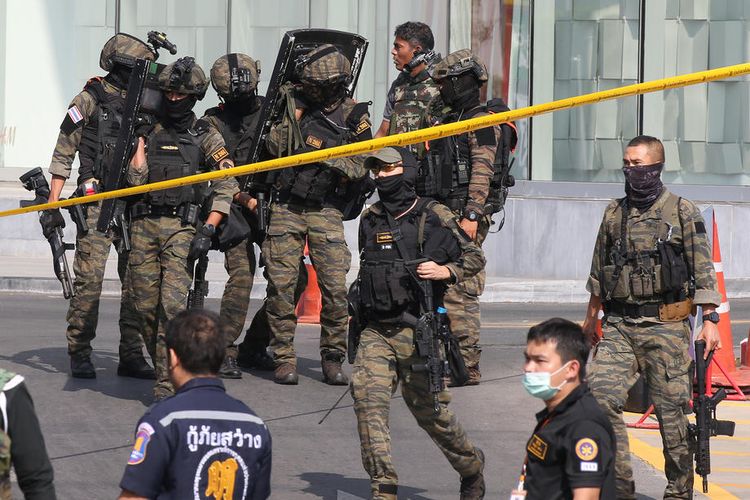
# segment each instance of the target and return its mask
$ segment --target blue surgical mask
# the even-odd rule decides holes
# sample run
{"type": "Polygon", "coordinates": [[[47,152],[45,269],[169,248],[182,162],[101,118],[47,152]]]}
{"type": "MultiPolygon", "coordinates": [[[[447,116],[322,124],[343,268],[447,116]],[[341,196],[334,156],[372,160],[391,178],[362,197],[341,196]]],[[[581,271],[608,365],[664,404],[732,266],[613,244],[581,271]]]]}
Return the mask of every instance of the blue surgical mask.
{"type": "Polygon", "coordinates": [[[570,361],[554,372],[525,372],[522,381],[524,387],[531,396],[539,398],[546,401],[554,397],[565,384],[567,380],[563,381],[558,387],[550,387],[551,380],[551,376],[557,374],[567,366],[570,361]]]}

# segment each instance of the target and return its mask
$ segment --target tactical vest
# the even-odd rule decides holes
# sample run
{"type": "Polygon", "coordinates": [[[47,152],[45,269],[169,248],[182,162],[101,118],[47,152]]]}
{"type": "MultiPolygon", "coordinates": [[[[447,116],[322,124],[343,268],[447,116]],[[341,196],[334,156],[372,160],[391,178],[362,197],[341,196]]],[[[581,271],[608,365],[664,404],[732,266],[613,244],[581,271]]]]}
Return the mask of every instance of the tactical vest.
{"type": "Polygon", "coordinates": [[[111,164],[122,118],[122,112],[125,100],[119,92],[110,93],[105,90],[100,78],[90,79],[84,88],[95,100],[97,104],[97,111],[83,128],[79,149],[79,184],[88,179],[95,178],[103,181],[105,175],[105,168],[111,164]]]}
{"type": "MultiPolygon", "coordinates": [[[[204,165],[204,157],[201,147],[202,135],[206,133],[209,125],[199,119],[193,128],[180,132],[159,127],[148,136],[148,183],[180,178],[201,172],[204,165]]],[[[147,193],[142,201],[137,202],[132,209],[133,218],[142,214],[162,212],[159,207],[172,208],[200,205],[204,202],[207,187],[204,183],[187,186],[183,186],[147,193]]],[[[184,219],[189,219],[185,214],[178,214],[184,219]]]]}
{"type": "Polygon", "coordinates": [[[251,151],[260,114],[260,108],[262,104],[262,98],[258,97],[256,106],[253,112],[242,117],[241,120],[231,120],[229,113],[227,113],[223,106],[214,107],[206,111],[207,116],[216,117],[217,127],[225,142],[230,156],[234,161],[235,165],[244,165],[250,162],[251,151]]]}
{"type": "MultiPolygon", "coordinates": [[[[462,212],[468,200],[468,192],[472,173],[471,152],[468,132],[435,140],[429,142],[429,152],[422,160],[420,164],[416,190],[419,195],[433,197],[455,211],[462,212]]],[[[490,190],[484,214],[491,214],[499,211],[493,200],[502,198],[503,203],[507,193],[507,181],[503,178],[508,176],[508,157],[511,149],[502,147],[503,140],[497,143],[493,165],[493,177],[490,183],[490,190]]],[[[487,104],[470,109],[461,115],[461,120],[467,120],[479,115],[509,110],[501,99],[491,99],[487,104]]],[[[502,135],[507,134],[515,135],[515,130],[510,125],[507,129],[501,128],[502,135]]],[[[449,115],[445,123],[456,121],[457,115],[449,115]]]]}
{"type": "Polygon", "coordinates": [[[679,211],[680,198],[669,192],[665,205],[651,217],[645,218],[628,228],[625,198],[621,199],[613,215],[612,224],[608,232],[611,238],[600,250],[600,279],[602,300],[606,303],[612,301],[630,304],[669,303],[683,301],[691,295],[689,269],[685,260],[683,246],[682,223],[679,211]]]}
{"type": "Polygon", "coordinates": [[[10,476],[11,466],[11,441],[8,433],[7,404],[6,397],[3,391],[4,386],[16,375],[0,368],[0,425],[0,464],[0,500],[11,500],[11,494],[10,476]]]}
{"type": "MultiPolygon", "coordinates": [[[[314,207],[334,207],[341,210],[346,206],[348,199],[346,189],[340,190],[341,174],[321,163],[315,163],[282,170],[276,182],[279,198],[283,202],[289,202],[314,207]]],[[[302,141],[309,150],[319,150],[351,143],[356,136],[357,127],[362,117],[367,111],[367,102],[355,105],[346,116],[342,105],[327,116],[319,110],[305,113],[299,123],[302,141]]]]}
{"type": "Polygon", "coordinates": [[[371,209],[361,222],[363,234],[360,274],[360,283],[361,305],[369,316],[384,319],[396,318],[404,311],[416,316],[419,314],[419,302],[418,289],[404,263],[405,259],[411,261],[421,255],[422,245],[429,236],[431,224],[437,224],[430,209],[436,202],[428,198],[420,198],[414,208],[396,221],[400,235],[394,236],[382,205],[376,205],[383,211],[376,214],[377,208],[371,209]],[[408,252],[409,256],[401,256],[395,238],[401,238],[404,242],[403,248],[408,252]]]}
{"type": "Polygon", "coordinates": [[[429,73],[425,70],[413,79],[408,75],[401,73],[394,84],[394,100],[388,133],[390,135],[417,130],[421,127],[423,115],[430,101],[440,93],[437,84],[429,77],[429,73]]]}

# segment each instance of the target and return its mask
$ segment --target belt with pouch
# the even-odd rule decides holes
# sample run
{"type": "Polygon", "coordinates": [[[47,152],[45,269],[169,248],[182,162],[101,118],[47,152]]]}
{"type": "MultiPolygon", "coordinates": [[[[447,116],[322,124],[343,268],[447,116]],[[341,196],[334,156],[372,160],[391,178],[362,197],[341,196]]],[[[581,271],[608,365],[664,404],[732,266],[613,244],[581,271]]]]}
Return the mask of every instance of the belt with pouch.
{"type": "Polygon", "coordinates": [[[184,203],[178,206],[164,205],[152,205],[145,203],[135,203],[131,209],[131,217],[135,219],[147,216],[164,216],[180,218],[183,224],[189,224],[195,227],[199,221],[200,205],[189,203],[184,203]]]}

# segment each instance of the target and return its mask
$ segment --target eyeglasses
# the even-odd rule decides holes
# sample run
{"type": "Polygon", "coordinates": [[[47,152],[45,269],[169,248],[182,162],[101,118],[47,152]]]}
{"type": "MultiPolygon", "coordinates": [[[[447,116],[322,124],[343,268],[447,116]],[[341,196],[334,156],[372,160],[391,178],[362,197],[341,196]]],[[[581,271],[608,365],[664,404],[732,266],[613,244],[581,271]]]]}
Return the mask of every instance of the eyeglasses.
{"type": "Polygon", "coordinates": [[[402,162],[388,163],[383,163],[379,162],[371,168],[372,172],[376,174],[382,171],[387,173],[392,171],[396,168],[402,165],[402,162]]]}

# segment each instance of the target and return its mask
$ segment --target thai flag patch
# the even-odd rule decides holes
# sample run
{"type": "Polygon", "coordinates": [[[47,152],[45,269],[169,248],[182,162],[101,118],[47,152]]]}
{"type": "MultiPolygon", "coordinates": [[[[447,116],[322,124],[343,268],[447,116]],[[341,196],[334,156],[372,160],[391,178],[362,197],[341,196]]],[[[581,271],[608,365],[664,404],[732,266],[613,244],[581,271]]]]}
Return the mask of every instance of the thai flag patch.
{"type": "Polygon", "coordinates": [[[75,124],[79,123],[83,118],[83,117],[80,111],[75,104],[74,106],[73,106],[69,108],[67,113],[70,118],[73,122],[75,124]]]}

